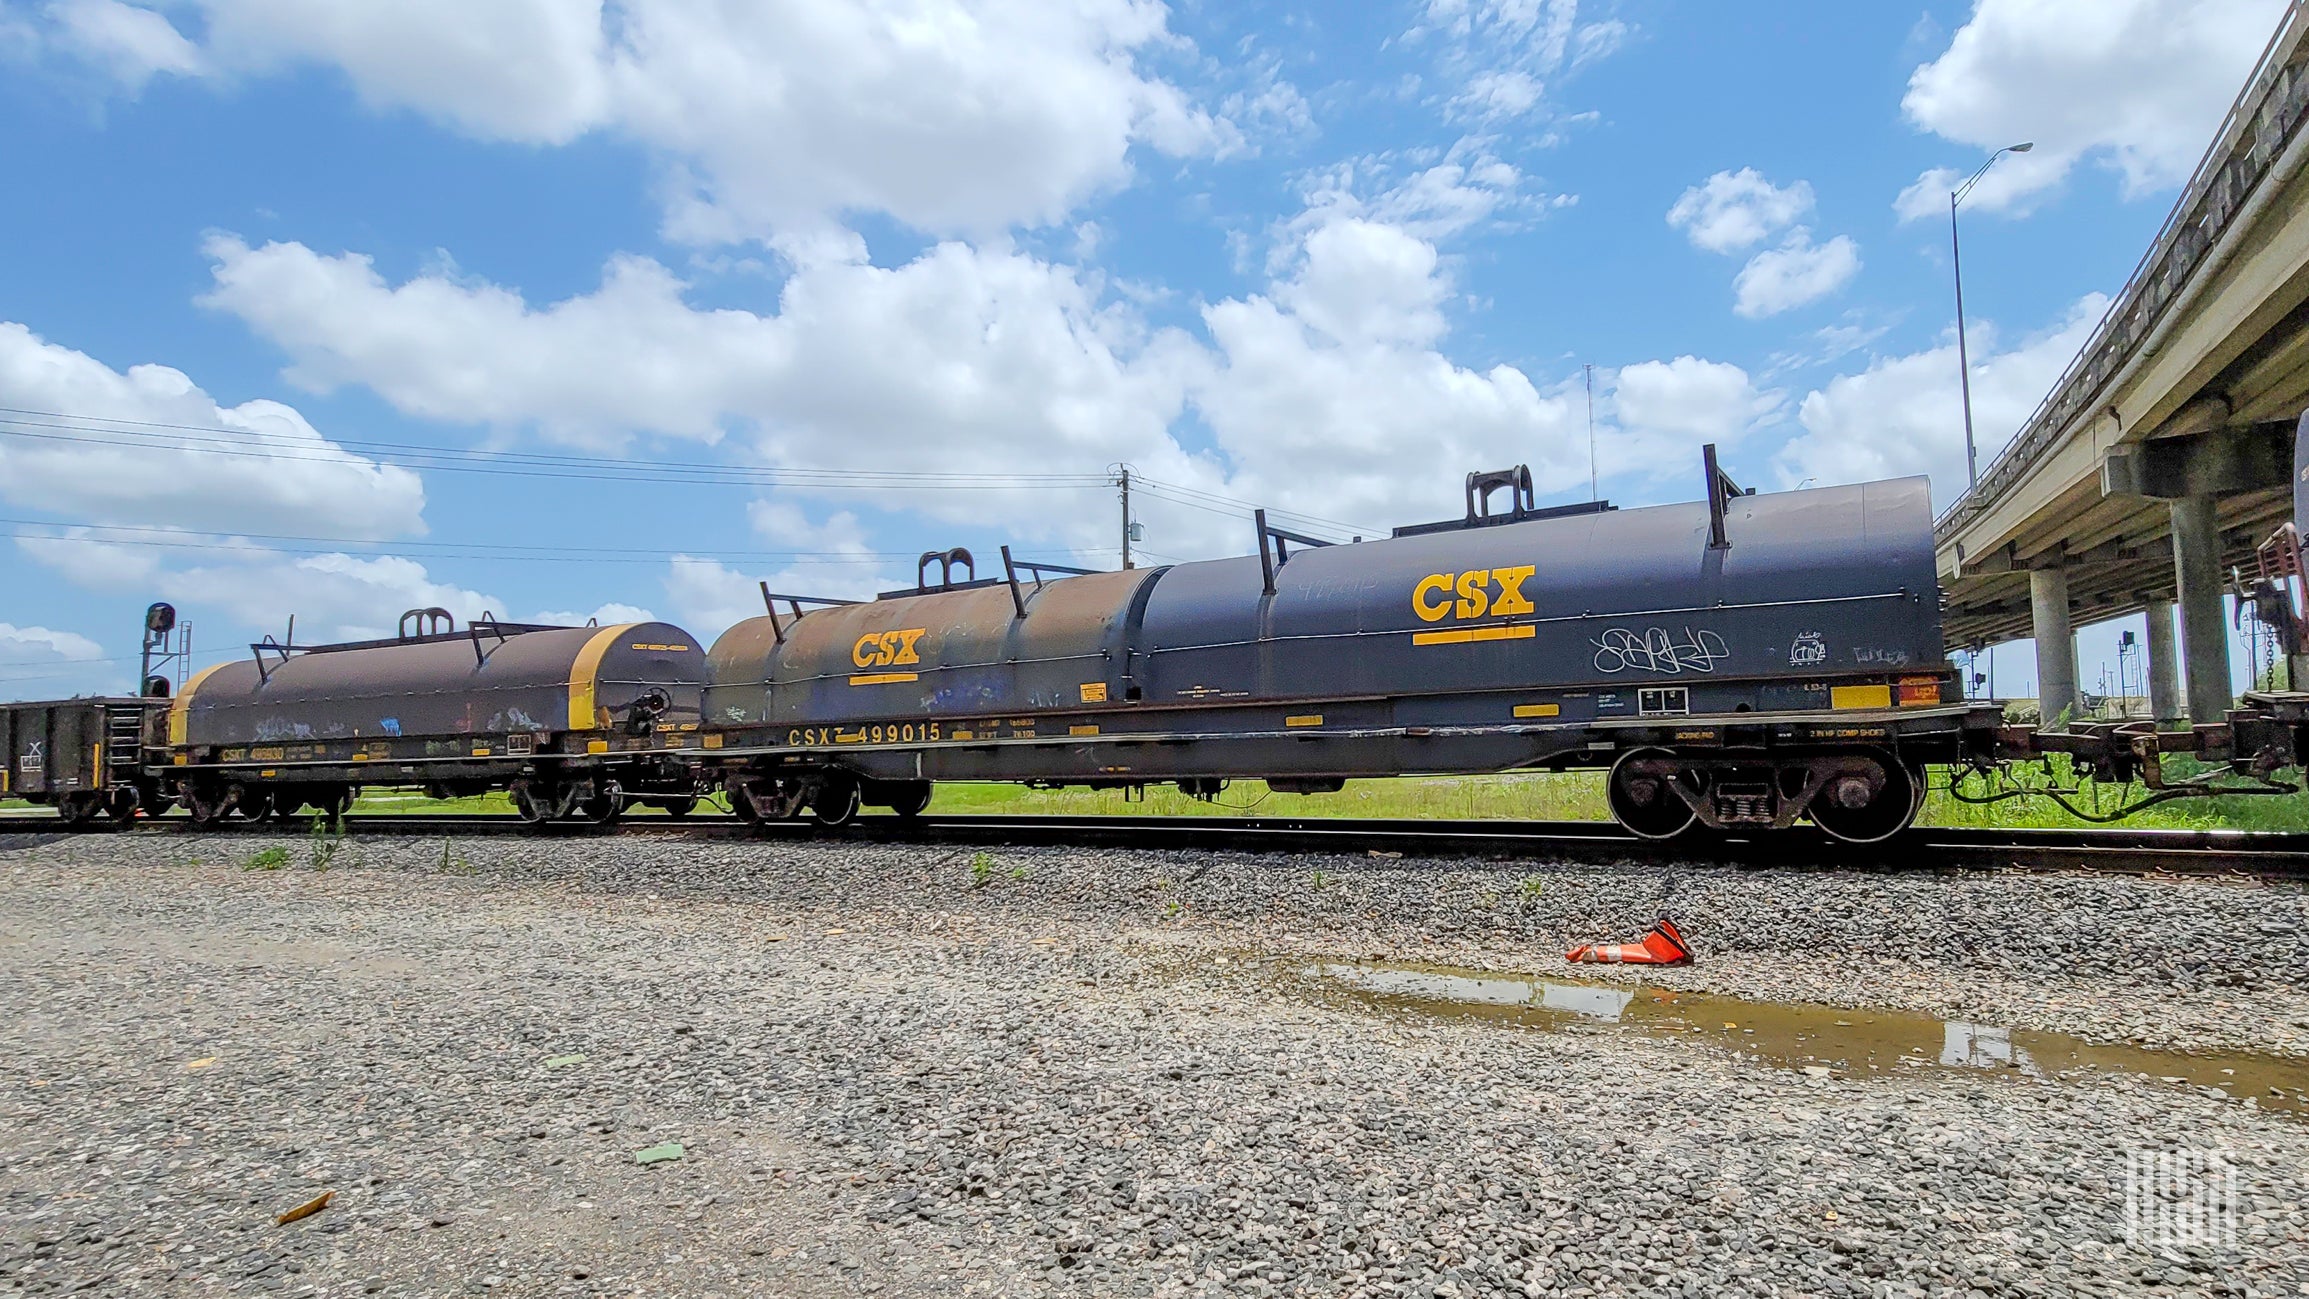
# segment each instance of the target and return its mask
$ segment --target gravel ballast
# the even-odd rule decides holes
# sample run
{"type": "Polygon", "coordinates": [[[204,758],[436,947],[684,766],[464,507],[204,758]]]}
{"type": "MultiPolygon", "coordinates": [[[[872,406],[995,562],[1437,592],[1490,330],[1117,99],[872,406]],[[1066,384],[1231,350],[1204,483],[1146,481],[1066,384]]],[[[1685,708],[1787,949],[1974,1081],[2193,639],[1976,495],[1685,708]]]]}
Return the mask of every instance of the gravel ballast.
{"type": "Polygon", "coordinates": [[[302,839],[157,835],[0,839],[0,1288],[39,1293],[808,1295],[2309,1294],[2309,1121],[2222,1088],[2115,1071],[2035,1078],[2014,1070],[1797,1071],[1740,1052],[1576,1022],[1545,1030],[1391,1009],[1332,994],[1303,972],[1316,958],[1370,957],[1557,975],[1573,942],[1632,939],[1663,910],[1676,916],[1702,957],[1689,970],[1580,972],[1754,998],[1905,1010],[2143,1047],[2309,1056],[2303,887],[2105,878],[1515,864],[676,838],[359,840],[317,871],[302,839]],[[2186,1152],[2233,1172],[2234,1208],[2201,1232],[2126,1239],[2130,1154],[2186,1152]],[[286,1226],[275,1218],[328,1192],[328,1206],[286,1226]],[[282,869],[246,869],[276,847],[282,869]]]}

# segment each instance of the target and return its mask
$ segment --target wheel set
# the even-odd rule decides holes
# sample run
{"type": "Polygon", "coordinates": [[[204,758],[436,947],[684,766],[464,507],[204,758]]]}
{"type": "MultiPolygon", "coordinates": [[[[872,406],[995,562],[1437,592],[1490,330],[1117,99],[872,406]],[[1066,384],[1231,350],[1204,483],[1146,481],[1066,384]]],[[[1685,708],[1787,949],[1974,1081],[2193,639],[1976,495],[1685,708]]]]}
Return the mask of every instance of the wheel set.
{"type": "Polygon", "coordinates": [[[1606,787],[1607,803],[1616,823],[1638,837],[1658,842],[1706,832],[1783,829],[1803,817],[1834,839],[1858,845],[1880,842],[1911,826],[1922,808],[1926,787],[1922,769],[1877,749],[1778,759],[1761,755],[1696,755],[1659,748],[1640,748],[1623,753],[1611,766],[1606,787]]]}

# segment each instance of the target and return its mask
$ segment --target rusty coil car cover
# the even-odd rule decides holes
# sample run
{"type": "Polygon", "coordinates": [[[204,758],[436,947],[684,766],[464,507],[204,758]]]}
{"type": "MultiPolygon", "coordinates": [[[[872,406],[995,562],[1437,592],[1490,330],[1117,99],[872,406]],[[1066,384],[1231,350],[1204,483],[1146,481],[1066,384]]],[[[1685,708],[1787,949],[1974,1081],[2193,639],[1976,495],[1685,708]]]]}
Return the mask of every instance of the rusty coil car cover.
{"type": "Polygon", "coordinates": [[[171,745],[206,746],[383,736],[440,736],[587,731],[609,727],[649,690],[662,690],[671,702],[659,723],[696,723],[706,658],[690,634],[668,623],[649,623],[528,631],[498,641],[483,627],[478,643],[468,634],[351,649],[301,653],[260,670],[253,658],[238,659],[203,671],[186,684],[169,716],[171,745]]]}
{"type": "Polygon", "coordinates": [[[813,610],[799,620],[780,614],[786,632],[781,645],[768,616],[747,619],[726,631],[712,647],[706,709],[709,724],[828,723],[913,716],[939,717],[1053,709],[1122,701],[1129,618],[1160,571],[1141,569],[1054,580],[1038,588],[1026,582],[1027,615],[1019,618],[1007,583],[813,610]]]}
{"type": "Polygon", "coordinates": [[[1927,481],[1911,479],[1734,498],[1726,506],[1726,548],[1711,548],[1708,507],[1684,504],[1617,510],[1293,551],[1267,594],[1257,556],[1062,579],[1030,592],[1026,618],[1018,618],[1007,583],[784,615],[782,644],[767,616],[737,624],[714,644],[706,703],[708,725],[847,722],[909,717],[978,716],[1102,706],[1421,695],[1509,689],[1820,678],[1944,668],[1927,481]]]}

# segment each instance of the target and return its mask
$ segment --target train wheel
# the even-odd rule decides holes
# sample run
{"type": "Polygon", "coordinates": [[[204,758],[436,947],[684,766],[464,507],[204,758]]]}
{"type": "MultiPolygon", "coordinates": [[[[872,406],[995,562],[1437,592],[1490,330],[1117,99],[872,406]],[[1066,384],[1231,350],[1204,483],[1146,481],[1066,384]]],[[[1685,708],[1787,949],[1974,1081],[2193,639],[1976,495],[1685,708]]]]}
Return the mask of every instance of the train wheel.
{"type": "Polygon", "coordinates": [[[105,801],[105,810],[116,824],[127,825],[134,821],[142,801],[140,793],[135,787],[122,787],[111,794],[105,801]]]}
{"type": "Polygon", "coordinates": [[[668,817],[678,819],[686,817],[696,808],[699,800],[693,796],[658,800],[656,805],[662,809],[668,817]]]}
{"type": "Polygon", "coordinates": [[[225,817],[226,794],[222,791],[200,788],[189,784],[181,787],[181,800],[194,828],[200,830],[214,829],[225,817]]]}
{"type": "Polygon", "coordinates": [[[1665,840],[1687,832],[1697,820],[1696,811],[1672,787],[1678,782],[1689,782],[1693,777],[1677,769],[1673,755],[1664,749],[1632,749],[1615,761],[1607,782],[1607,800],[1615,820],[1629,832],[1646,839],[1665,840]]]}
{"type": "Polygon", "coordinates": [[[550,791],[529,780],[524,779],[513,781],[508,790],[513,805],[523,821],[531,825],[543,825],[555,815],[557,800],[550,791]]]}
{"type": "Polygon", "coordinates": [[[928,781],[904,781],[887,784],[884,791],[888,801],[886,805],[901,819],[911,820],[919,817],[928,806],[933,796],[933,784],[928,781]]]}
{"type": "Polygon", "coordinates": [[[255,822],[262,821],[270,816],[275,804],[275,793],[272,789],[243,786],[232,814],[244,820],[255,822]]]}
{"type": "Polygon", "coordinates": [[[1881,841],[1910,826],[1919,811],[1921,782],[1913,771],[1883,754],[1866,754],[1861,759],[1861,767],[1831,778],[1813,799],[1808,812],[1813,822],[1830,836],[1850,843],[1867,844],[1881,841]]]}
{"type": "Polygon", "coordinates": [[[741,821],[749,823],[757,823],[761,817],[745,788],[741,784],[732,783],[724,786],[724,793],[731,814],[741,821]]]}
{"type": "Polygon", "coordinates": [[[79,826],[93,820],[99,809],[96,795],[75,793],[63,795],[56,804],[58,819],[67,826],[79,826]]]}
{"type": "Polygon", "coordinates": [[[597,825],[607,825],[615,823],[624,814],[625,800],[615,785],[607,785],[598,792],[580,802],[575,810],[580,820],[597,825]]]}
{"type": "Polygon", "coordinates": [[[841,776],[828,776],[810,805],[812,816],[821,826],[832,828],[844,826],[856,820],[862,801],[862,792],[858,782],[841,776]]]}

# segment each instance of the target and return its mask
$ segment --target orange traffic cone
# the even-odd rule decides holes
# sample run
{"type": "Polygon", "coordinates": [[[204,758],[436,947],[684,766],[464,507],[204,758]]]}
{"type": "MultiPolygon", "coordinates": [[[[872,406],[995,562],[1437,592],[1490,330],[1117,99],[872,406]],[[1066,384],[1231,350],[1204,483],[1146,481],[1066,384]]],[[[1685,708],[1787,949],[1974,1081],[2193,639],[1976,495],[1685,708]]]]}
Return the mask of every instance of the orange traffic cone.
{"type": "Polygon", "coordinates": [[[1567,953],[1567,960],[1576,963],[1615,963],[1669,965],[1686,964],[1692,961],[1692,953],[1673,922],[1663,917],[1647,932],[1638,944],[1588,944],[1580,946],[1567,953]]]}

